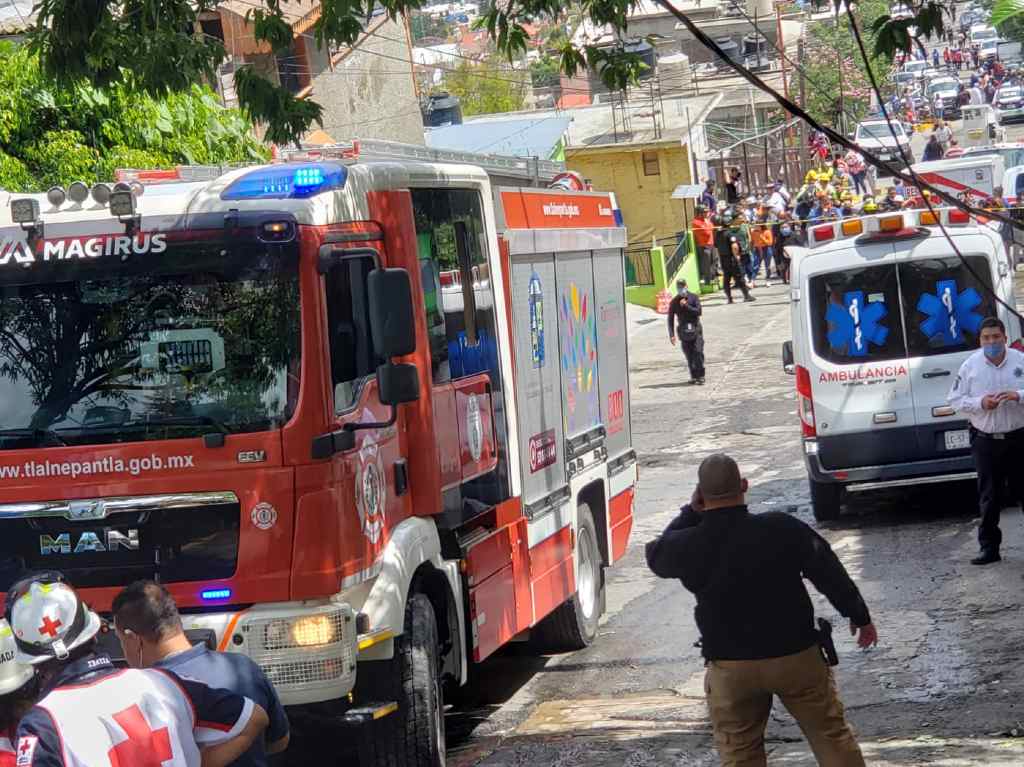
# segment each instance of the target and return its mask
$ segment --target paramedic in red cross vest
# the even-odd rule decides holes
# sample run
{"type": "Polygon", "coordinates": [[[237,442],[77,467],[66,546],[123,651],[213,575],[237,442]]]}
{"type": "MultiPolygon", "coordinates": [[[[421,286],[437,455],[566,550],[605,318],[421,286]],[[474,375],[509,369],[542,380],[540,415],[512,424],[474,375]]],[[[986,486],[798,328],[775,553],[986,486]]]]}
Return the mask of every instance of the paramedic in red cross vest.
{"type": "Polygon", "coordinates": [[[1020,506],[1024,501],[1024,479],[1021,475],[1020,460],[1024,453],[1024,353],[1007,347],[1005,326],[998,318],[990,317],[982,322],[980,328],[980,348],[964,361],[948,396],[949,404],[969,419],[972,451],[976,466],[981,518],[978,535],[981,553],[970,561],[977,566],[1001,561],[1000,548],[1002,534],[999,525],[1001,506],[1001,489],[1009,483],[1011,501],[1020,506]]]}
{"type": "Polygon", "coordinates": [[[0,617],[0,767],[16,767],[16,752],[15,745],[18,722],[31,708],[35,703],[38,689],[36,674],[32,666],[19,662],[17,658],[17,646],[8,622],[0,617]]]}
{"type": "Polygon", "coordinates": [[[16,767],[224,767],[244,754],[269,723],[266,712],[247,698],[160,670],[118,669],[95,645],[102,621],[55,572],[23,578],[7,592],[7,616],[17,644],[19,660],[35,667],[41,686],[41,699],[22,719],[17,730],[16,767]]]}
{"type": "Polygon", "coordinates": [[[267,712],[270,722],[264,738],[257,739],[244,756],[233,763],[233,767],[267,767],[267,755],[279,753],[286,749],[289,741],[289,723],[284,709],[273,685],[256,663],[244,654],[211,651],[202,643],[193,646],[186,636],[175,601],[165,587],[153,581],[141,580],[128,586],[113,601],[112,610],[116,631],[128,662],[132,667],[165,669],[185,677],[202,680],[213,686],[231,690],[252,700],[267,712]]]}

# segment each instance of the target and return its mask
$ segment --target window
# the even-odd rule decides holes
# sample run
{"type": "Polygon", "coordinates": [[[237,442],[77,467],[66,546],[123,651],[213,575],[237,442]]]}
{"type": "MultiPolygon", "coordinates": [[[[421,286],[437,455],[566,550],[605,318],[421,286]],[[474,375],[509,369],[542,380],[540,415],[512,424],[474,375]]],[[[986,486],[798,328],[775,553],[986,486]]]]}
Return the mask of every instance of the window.
{"type": "Polygon", "coordinates": [[[381,361],[373,350],[370,327],[367,277],[376,266],[374,258],[364,256],[346,259],[331,269],[325,278],[332,379],[335,401],[335,412],[342,412],[354,406],[362,385],[376,370],[381,361]]]}
{"type": "Polygon", "coordinates": [[[838,364],[853,364],[894,359],[906,356],[900,313],[898,284],[895,265],[856,268],[812,277],[809,282],[812,339],[815,352],[825,360],[838,364]]]}
{"type": "Polygon", "coordinates": [[[645,176],[651,176],[660,175],[660,170],[659,157],[657,152],[650,152],[644,151],[642,155],[643,168],[645,176]]]}
{"type": "Polygon", "coordinates": [[[416,222],[420,271],[431,350],[433,382],[440,383],[488,370],[496,370],[497,360],[493,329],[494,315],[487,261],[486,238],[480,195],[476,190],[444,189],[422,189],[411,192],[416,222]]]}
{"type": "Polygon", "coordinates": [[[988,260],[982,256],[965,256],[969,269],[956,256],[915,261],[899,265],[900,277],[906,321],[908,354],[913,357],[951,353],[977,348],[980,322],[987,316],[995,316],[996,310],[991,294],[992,279],[988,260]]]}

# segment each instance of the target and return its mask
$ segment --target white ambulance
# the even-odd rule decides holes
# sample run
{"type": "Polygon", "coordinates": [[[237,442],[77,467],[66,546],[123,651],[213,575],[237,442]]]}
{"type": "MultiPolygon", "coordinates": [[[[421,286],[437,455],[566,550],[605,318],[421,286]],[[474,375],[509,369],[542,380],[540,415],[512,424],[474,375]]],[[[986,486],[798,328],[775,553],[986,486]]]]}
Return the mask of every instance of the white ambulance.
{"type": "Polygon", "coordinates": [[[999,234],[955,208],[935,209],[965,259],[961,262],[928,210],[912,210],[809,225],[806,248],[793,248],[791,310],[793,340],[783,345],[783,363],[796,377],[797,400],[814,514],[819,521],[838,517],[844,493],[972,478],[974,473],[966,421],[947,405],[947,394],[963,361],[978,345],[979,324],[993,314],[1004,321],[1011,342],[1020,339],[1021,331],[1017,318],[995,300],[994,295],[1014,307],[1011,266],[999,234]]]}

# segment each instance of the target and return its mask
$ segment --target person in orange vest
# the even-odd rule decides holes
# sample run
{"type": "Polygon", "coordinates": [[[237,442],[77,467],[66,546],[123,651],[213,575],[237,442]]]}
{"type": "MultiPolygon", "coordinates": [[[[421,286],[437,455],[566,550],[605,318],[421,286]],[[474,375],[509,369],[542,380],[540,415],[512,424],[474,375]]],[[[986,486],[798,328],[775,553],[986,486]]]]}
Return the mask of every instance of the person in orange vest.
{"type": "Polygon", "coordinates": [[[709,283],[716,281],[719,273],[714,240],[714,227],[705,208],[701,206],[696,206],[692,228],[695,246],[698,256],[698,267],[701,278],[704,282],[709,283]]]}

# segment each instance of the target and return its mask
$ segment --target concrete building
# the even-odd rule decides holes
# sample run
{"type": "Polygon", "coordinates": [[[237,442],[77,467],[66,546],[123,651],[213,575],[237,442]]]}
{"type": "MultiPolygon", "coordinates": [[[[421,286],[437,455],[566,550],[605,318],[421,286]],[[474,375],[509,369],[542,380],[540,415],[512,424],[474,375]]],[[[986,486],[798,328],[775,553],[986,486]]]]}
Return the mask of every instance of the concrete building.
{"type": "Polygon", "coordinates": [[[0,0],[0,41],[6,41],[20,43],[28,30],[35,20],[35,15],[33,11],[34,0],[0,0]]]}
{"type": "MultiPolygon", "coordinates": [[[[563,135],[565,163],[568,169],[578,171],[598,189],[615,192],[626,224],[630,245],[649,247],[653,239],[671,244],[692,215],[692,203],[670,198],[673,191],[679,185],[692,183],[707,172],[704,123],[721,98],[717,93],[695,97],[647,98],[642,89],[636,89],[625,99],[615,103],[594,104],[561,110],[540,110],[469,118],[466,122],[476,134],[492,130],[494,139],[508,131],[513,121],[529,121],[524,135],[540,137],[546,125],[558,132],[560,120],[569,119],[563,135]]],[[[486,150],[507,153],[517,138],[509,135],[506,148],[486,150]]]]}
{"type": "Polygon", "coordinates": [[[353,46],[336,49],[321,48],[316,42],[312,28],[321,15],[319,0],[294,0],[281,6],[294,34],[293,44],[285,54],[275,55],[268,45],[255,40],[252,25],[245,17],[254,7],[249,0],[224,0],[215,10],[202,15],[200,22],[203,32],[223,40],[230,57],[220,74],[218,87],[229,106],[234,102],[234,73],[240,66],[253,66],[270,80],[278,83],[300,98],[313,98],[323,107],[322,132],[335,140],[368,137],[411,143],[423,143],[422,125],[409,32],[404,20],[391,21],[381,12],[366,23],[363,34],[353,46]]]}

